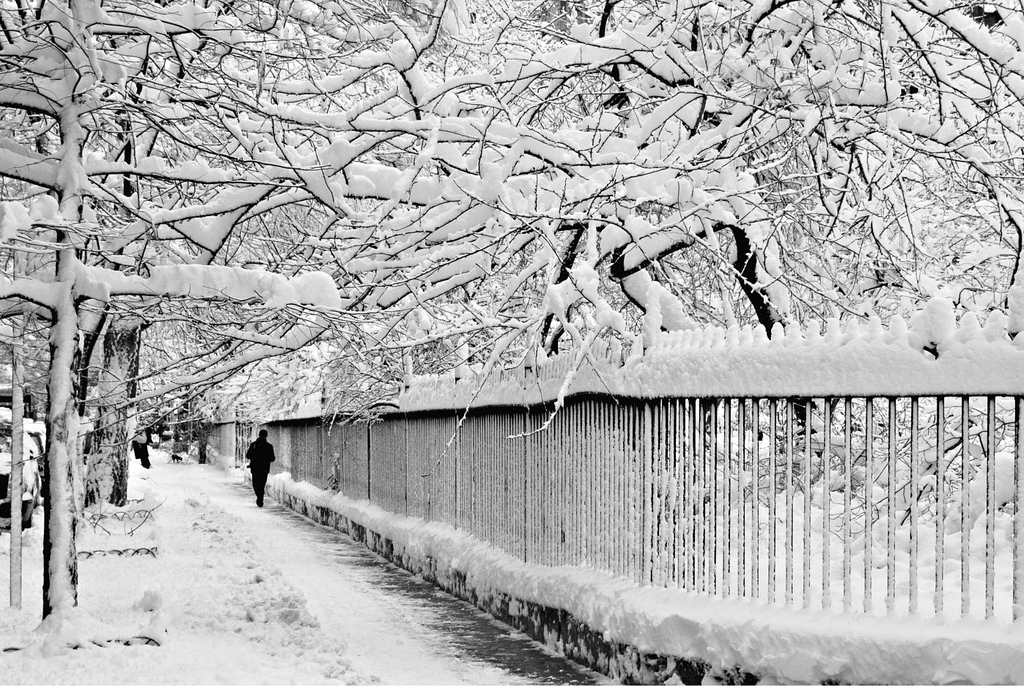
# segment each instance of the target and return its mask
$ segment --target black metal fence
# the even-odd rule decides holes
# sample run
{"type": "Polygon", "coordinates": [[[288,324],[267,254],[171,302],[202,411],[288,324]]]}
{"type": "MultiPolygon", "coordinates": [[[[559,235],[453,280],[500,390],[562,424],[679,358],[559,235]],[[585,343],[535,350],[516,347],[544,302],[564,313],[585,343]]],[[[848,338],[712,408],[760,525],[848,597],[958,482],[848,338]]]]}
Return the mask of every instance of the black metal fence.
{"type": "Polygon", "coordinates": [[[589,395],[572,397],[555,414],[550,406],[477,408],[465,413],[441,411],[390,414],[373,424],[295,420],[267,425],[280,457],[275,470],[393,512],[457,527],[531,564],[585,566],[645,584],[676,587],[714,596],[748,598],[779,605],[885,615],[921,614],[1010,622],[1019,618],[1024,577],[1024,529],[1020,433],[1021,397],[758,398],[636,400],[589,395]]]}

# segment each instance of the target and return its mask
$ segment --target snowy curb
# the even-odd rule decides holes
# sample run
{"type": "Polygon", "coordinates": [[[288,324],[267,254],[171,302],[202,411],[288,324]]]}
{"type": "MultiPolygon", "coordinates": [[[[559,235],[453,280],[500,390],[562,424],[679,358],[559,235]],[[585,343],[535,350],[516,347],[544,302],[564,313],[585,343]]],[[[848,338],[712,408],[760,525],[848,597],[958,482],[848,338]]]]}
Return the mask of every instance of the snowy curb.
{"type": "Polygon", "coordinates": [[[921,618],[882,619],[857,615],[786,609],[738,600],[717,599],[672,589],[642,587],[599,571],[577,567],[549,567],[525,563],[492,546],[448,526],[390,513],[376,506],[295,482],[285,473],[270,477],[267,492],[291,509],[348,534],[390,560],[471,602],[581,663],[625,682],[698,681],[705,674],[718,680],[750,683],[750,679],[812,683],[1024,683],[1024,630],[1019,626],[990,626],[969,620],[944,624],[921,618]]]}

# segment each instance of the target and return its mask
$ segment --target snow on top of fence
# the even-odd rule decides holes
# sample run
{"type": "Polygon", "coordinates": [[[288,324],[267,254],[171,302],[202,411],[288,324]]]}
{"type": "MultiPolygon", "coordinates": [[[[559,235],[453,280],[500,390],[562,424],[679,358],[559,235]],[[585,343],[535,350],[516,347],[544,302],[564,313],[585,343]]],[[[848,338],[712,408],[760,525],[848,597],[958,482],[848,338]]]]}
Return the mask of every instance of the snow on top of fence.
{"type": "Polygon", "coordinates": [[[573,394],[596,393],[635,398],[686,397],[782,397],[934,395],[1024,395],[1024,335],[1009,339],[1006,314],[992,311],[983,327],[974,313],[965,313],[957,320],[949,299],[933,298],[908,323],[896,316],[885,328],[876,316],[867,322],[831,320],[823,333],[815,323],[804,328],[792,323],[785,328],[777,325],[770,340],[760,328],[706,328],[656,334],[645,352],[625,356],[617,344],[596,344],[586,351],[572,351],[543,360],[534,369],[522,368],[492,372],[486,380],[472,374],[457,381],[454,374],[416,377],[398,399],[402,411],[536,404],[560,400],[573,394]]]}

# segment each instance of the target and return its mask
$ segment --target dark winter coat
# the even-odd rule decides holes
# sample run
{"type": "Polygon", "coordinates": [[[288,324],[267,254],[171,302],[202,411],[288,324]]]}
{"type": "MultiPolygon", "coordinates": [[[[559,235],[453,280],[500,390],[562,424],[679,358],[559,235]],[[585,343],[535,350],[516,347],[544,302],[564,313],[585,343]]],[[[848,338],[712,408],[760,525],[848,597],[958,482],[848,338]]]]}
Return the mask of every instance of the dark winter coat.
{"type": "Polygon", "coordinates": [[[269,472],[271,462],[275,461],[275,455],[273,445],[268,442],[265,438],[260,437],[250,444],[247,450],[246,457],[249,462],[249,469],[254,473],[261,473],[265,474],[269,472]]]}

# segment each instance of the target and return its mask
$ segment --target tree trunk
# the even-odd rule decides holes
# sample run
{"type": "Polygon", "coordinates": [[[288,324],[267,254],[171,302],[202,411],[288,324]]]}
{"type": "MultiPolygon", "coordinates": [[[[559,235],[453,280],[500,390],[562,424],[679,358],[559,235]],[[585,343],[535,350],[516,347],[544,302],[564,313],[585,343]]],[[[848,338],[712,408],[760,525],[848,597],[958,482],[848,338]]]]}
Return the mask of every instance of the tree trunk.
{"type": "Polygon", "coordinates": [[[74,260],[73,254],[58,256],[58,286],[62,287],[61,302],[54,312],[54,322],[49,336],[50,362],[48,387],[46,467],[42,483],[45,523],[43,542],[44,573],[43,580],[43,618],[62,615],[77,605],[77,589],[78,575],[76,542],[79,514],[75,485],[75,466],[78,420],[75,386],[77,380],[78,352],[78,317],[74,305],[71,280],[62,278],[71,265],[61,264],[74,260]]]}
{"type": "Polygon", "coordinates": [[[93,448],[88,457],[85,504],[90,505],[103,502],[122,507],[128,500],[128,473],[131,436],[128,435],[128,406],[137,393],[137,376],[139,360],[140,327],[136,318],[113,317],[103,337],[102,357],[97,388],[100,406],[92,442],[93,448]]]}
{"type": "MultiPolygon", "coordinates": [[[[43,541],[43,619],[53,616],[59,621],[77,605],[78,576],[76,538],[82,505],[82,470],[78,460],[78,375],[81,362],[79,343],[80,327],[75,285],[80,265],[72,236],[63,228],[54,231],[56,246],[54,280],[51,286],[55,295],[49,338],[50,364],[48,382],[46,467],[42,483],[45,523],[43,541]]],[[[61,148],[59,154],[60,179],[58,198],[61,218],[72,224],[81,222],[83,202],[81,180],[86,179],[82,163],[86,134],[81,124],[82,111],[80,105],[72,100],[60,113],[61,148]]]]}

